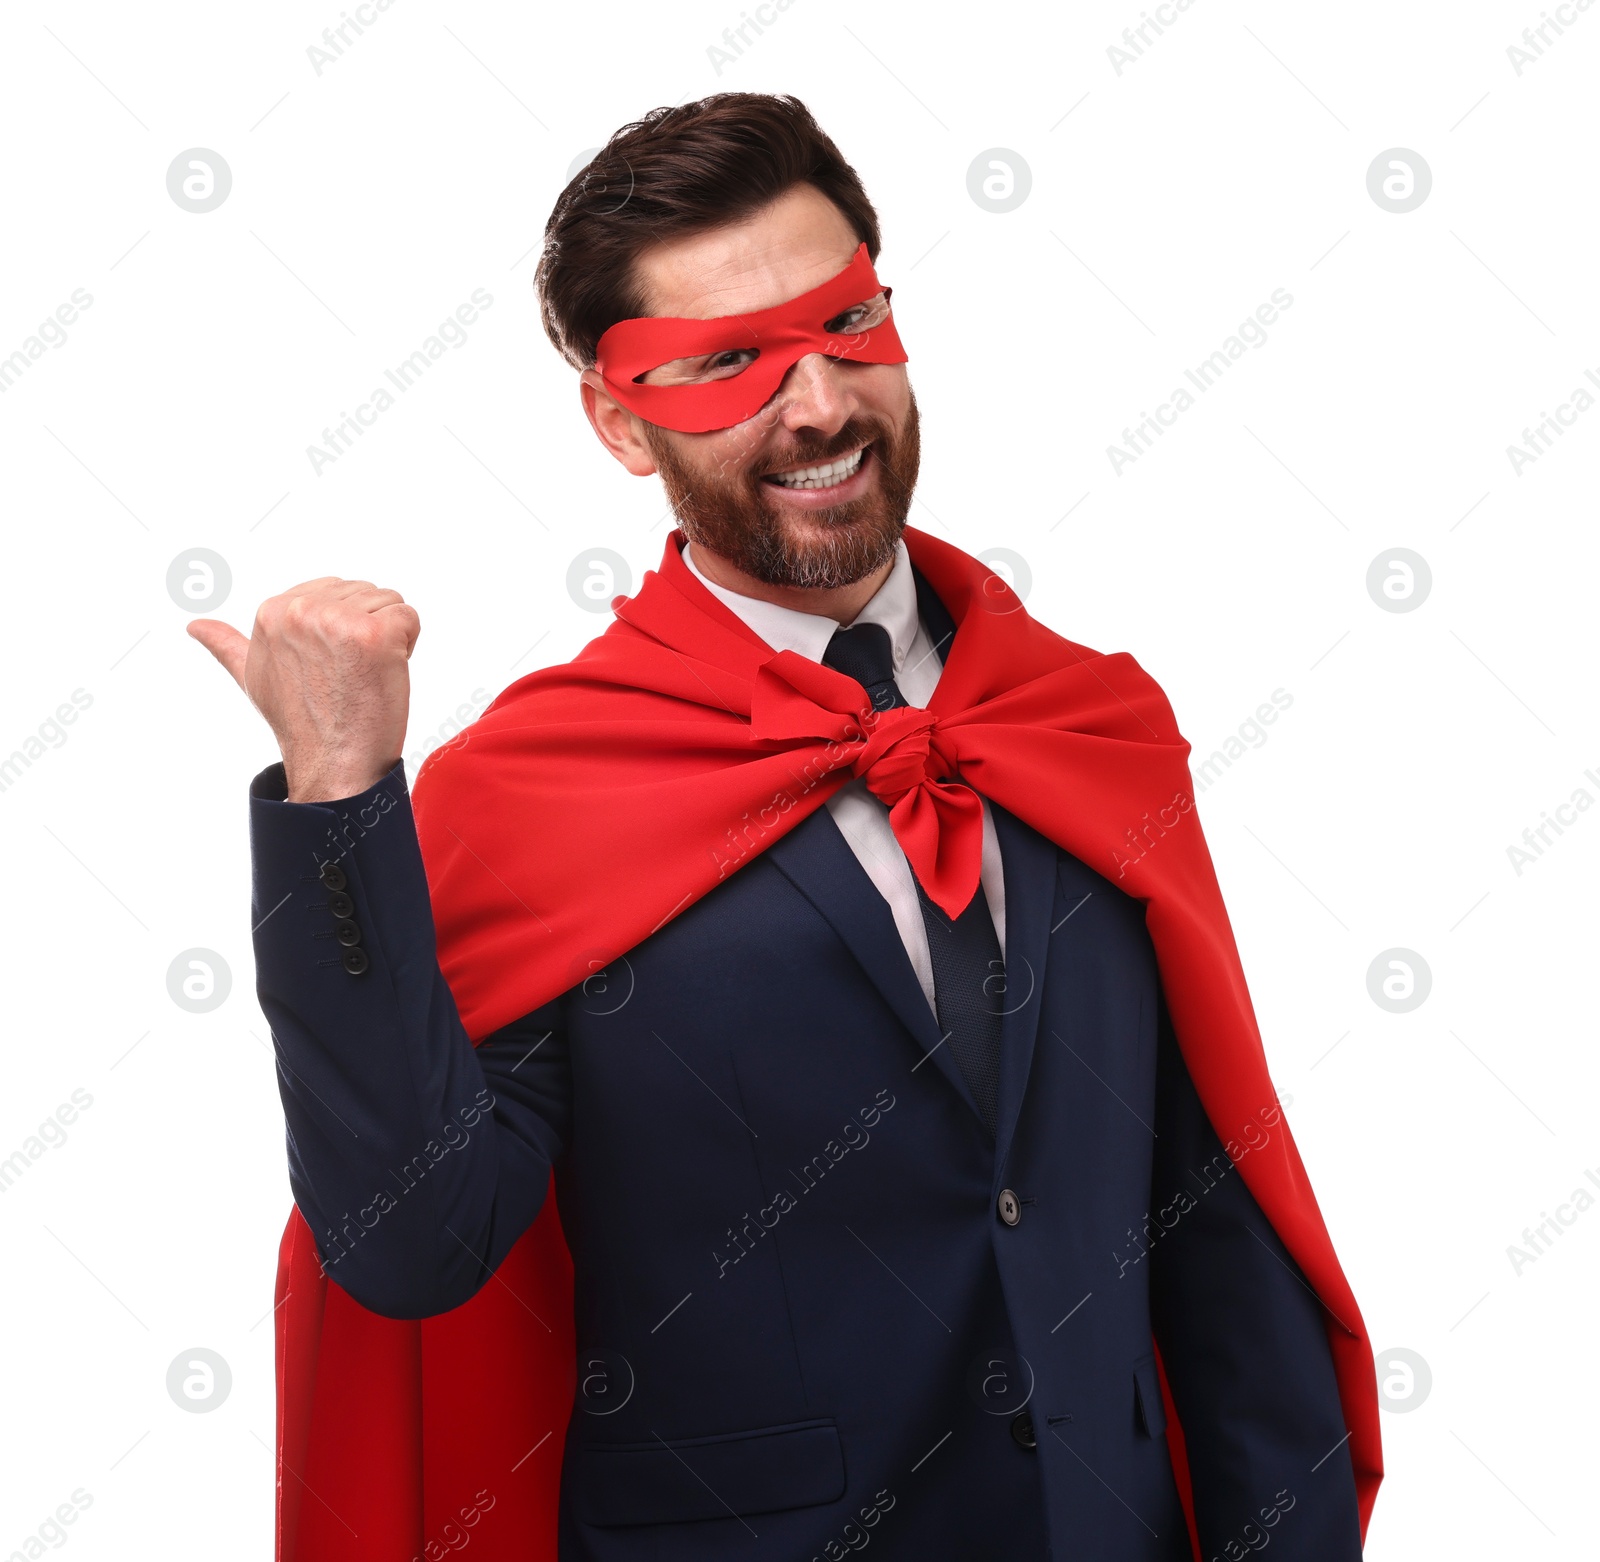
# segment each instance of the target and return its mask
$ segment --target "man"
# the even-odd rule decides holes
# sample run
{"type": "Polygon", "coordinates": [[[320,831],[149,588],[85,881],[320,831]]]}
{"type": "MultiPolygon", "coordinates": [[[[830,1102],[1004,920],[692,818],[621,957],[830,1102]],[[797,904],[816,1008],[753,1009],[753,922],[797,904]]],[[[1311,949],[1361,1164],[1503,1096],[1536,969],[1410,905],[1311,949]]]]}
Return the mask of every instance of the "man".
{"type": "Polygon", "coordinates": [[[1314,1562],[1356,1559],[1380,1472],[1370,1348],[1274,1097],[1165,698],[1127,655],[1102,656],[1050,633],[977,561],[905,525],[918,467],[918,414],[877,256],[877,219],[854,173],[796,100],[728,93],[627,126],[561,196],[538,279],[547,332],[580,374],[584,412],[629,472],[660,475],[680,521],[659,568],[575,662],[524,678],[422,772],[414,821],[399,765],[418,616],[392,589],[315,579],[263,604],[250,641],[214,621],[192,625],[270,721],[284,758],[252,786],[258,989],[277,1044],[295,1203],[279,1281],[280,1554],[287,1558],[444,1556],[681,1559],[838,1557],[873,1542],[886,1559],[1172,1559],[1260,1550],[1314,1562]]]}

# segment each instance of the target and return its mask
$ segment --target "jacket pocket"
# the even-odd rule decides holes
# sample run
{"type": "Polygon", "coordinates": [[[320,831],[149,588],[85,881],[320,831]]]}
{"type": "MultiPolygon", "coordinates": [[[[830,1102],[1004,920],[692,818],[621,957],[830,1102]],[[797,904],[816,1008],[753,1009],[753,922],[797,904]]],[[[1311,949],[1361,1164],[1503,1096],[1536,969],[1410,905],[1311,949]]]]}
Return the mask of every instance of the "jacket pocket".
{"type": "Polygon", "coordinates": [[[844,1494],[846,1482],[840,1439],[833,1420],[815,1420],[710,1437],[619,1445],[579,1444],[572,1448],[567,1476],[569,1498],[577,1519],[601,1527],[696,1521],[766,1513],[832,1502],[844,1494]]]}
{"type": "Polygon", "coordinates": [[[1165,1432],[1167,1421],[1154,1354],[1138,1358],[1133,1367],[1135,1409],[1138,1425],[1145,1435],[1151,1438],[1159,1437],[1165,1432]]]}

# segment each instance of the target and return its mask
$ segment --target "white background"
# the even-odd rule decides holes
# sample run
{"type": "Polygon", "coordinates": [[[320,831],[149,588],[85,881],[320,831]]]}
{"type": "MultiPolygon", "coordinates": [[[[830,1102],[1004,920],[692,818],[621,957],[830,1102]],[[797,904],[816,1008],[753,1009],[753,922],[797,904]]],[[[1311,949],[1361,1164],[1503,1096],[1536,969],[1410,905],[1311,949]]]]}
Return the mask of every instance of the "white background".
{"type": "Polygon", "coordinates": [[[1107,55],[1138,3],[968,11],[797,0],[720,73],[710,56],[739,3],[540,8],[398,0],[319,75],[306,53],[341,10],[330,4],[6,7],[0,358],[81,287],[94,302],[0,397],[5,552],[0,756],[24,745],[78,689],[93,701],[0,795],[6,1005],[0,1159],[81,1089],[93,1104],[1,1194],[0,1555],[81,1487],[93,1502],[65,1535],[73,1556],[266,1557],[272,1520],[272,1271],[288,1200],[278,1092],[251,981],[245,786],[274,755],[265,727],[196,643],[165,584],[171,562],[200,546],[232,568],[224,616],[245,627],[259,599],[314,574],[362,575],[401,588],[422,612],[409,753],[524,671],[569,657],[606,622],[568,596],[568,566],[597,546],[623,556],[636,584],[665,542],[659,486],[626,477],[589,433],[569,370],[541,335],[530,284],[544,219],[575,158],[648,108],[725,88],[797,92],[860,171],[885,225],[882,259],[924,417],[925,466],[913,523],[973,551],[1009,548],[1031,571],[1030,611],[1081,643],[1131,651],[1166,687],[1199,763],[1281,688],[1293,703],[1198,799],[1291,1123],[1377,1346],[1418,1352],[1433,1374],[1425,1401],[1382,1418],[1388,1471],[1367,1550],[1374,1559],[1592,1556],[1599,1209],[1517,1274],[1506,1251],[1600,1166],[1592,983],[1600,812],[1585,812],[1518,874],[1506,849],[1600,770],[1593,690],[1597,408],[1518,474],[1506,448],[1599,370],[1593,153],[1600,10],[1584,12],[1519,75],[1506,54],[1539,5],[1277,6],[1198,0],[1118,74],[1107,55]],[[320,476],[305,452],[479,287],[494,298],[467,338],[320,476]],[[1280,287],[1294,302],[1224,378],[1120,476],[1106,451],[1280,287]],[[211,1414],[185,1414],[165,1391],[168,1363],[195,1346],[227,1360],[233,1389],[211,1414]],[[168,997],[168,965],[193,946],[224,956],[234,989],[211,1013],[189,1014],[168,997]],[[1394,946],[1420,953],[1433,975],[1426,1003],[1395,1015],[1368,996],[1368,966],[1394,946]],[[190,147],[220,153],[234,181],[223,205],[199,215],[168,196],[167,167],[190,147]],[[1413,612],[1383,611],[1365,587],[1371,561],[1399,546],[1427,560],[1433,589],[1413,612]],[[1433,173],[1428,200],[1401,215],[1368,195],[1367,167],[1392,147],[1416,152],[1433,173]],[[1029,198],[997,214],[968,195],[968,166],[996,147],[1032,170],[1029,198]]]}

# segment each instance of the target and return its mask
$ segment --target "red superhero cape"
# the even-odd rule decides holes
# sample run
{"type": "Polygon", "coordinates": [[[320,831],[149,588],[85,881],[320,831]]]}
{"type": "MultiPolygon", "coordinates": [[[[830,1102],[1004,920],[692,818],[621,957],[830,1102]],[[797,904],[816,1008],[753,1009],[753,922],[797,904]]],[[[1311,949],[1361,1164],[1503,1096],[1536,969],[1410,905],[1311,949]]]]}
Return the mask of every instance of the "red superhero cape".
{"type": "MultiPolygon", "coordinates": [[[[418,774],[414,805],[445,976],[474,1041],[583,981],[754,858],[858,773],[890,808],[891,825],[928,893],[954,913],[978,886],[982,814],[968,783],[1143,902],[1176,1038],[1208,1115],[1249,1189],[1324,1305],[1365,1535],[1382,1470],[1373,1351],[1272,1087],[1241,963],[1194,805],[1184,741],[1163,692],[1127,653],[1105,655],[1063,639],[1031,618],[1006,583],[956,548],[908,528],[909,553],[958,626],[930,707],[873,714],[858,683],[789,651],[775,654],[687,570],[677,533],[635,597],[615,603],[616,621],[572,661],[522,678],[418,774]]],[[[292,1213],[280,1252],[277,1322],[279,1413],[278,1556],[285,1562],[431,1562],[470,1542],[478,1562],[555,1562],[559,1470],[575,1380],[570,1264],[553,1195],[488,1286],[453,1313],[419,1322],[381,1319],[327,1281],[305,1221],[292,1213]]],[[[1183,1435],[1168,1394],[1168,1443],[1194,1534],[1183,1435]]]]}

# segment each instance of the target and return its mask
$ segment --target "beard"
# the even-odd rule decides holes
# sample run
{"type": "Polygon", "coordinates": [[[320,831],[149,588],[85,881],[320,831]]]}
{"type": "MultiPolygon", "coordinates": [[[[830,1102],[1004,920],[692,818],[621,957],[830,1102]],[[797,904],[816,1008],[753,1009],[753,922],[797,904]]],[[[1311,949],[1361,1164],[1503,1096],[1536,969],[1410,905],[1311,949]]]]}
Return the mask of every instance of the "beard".
{"type": "Polygon", "coordinates": [[[681,529],[691,543],[721,556],[749,576],[773,586],[836,589],[857,582],[889,562],[904,529],[920,464],[920,419],[914,394],[899,430],[878,417],[853,417],[832,437],[808,439],[760,464],[725,477],[716,467],[700,470],[679,453],[659,427],[645,423],[644,436],[681,529]],[[880,467],[867,493],[838,505],[804,510],[786,505],[763,479],[766,474],[825,462],[867,444],[871,446],[867,459],[880,467]]]}

